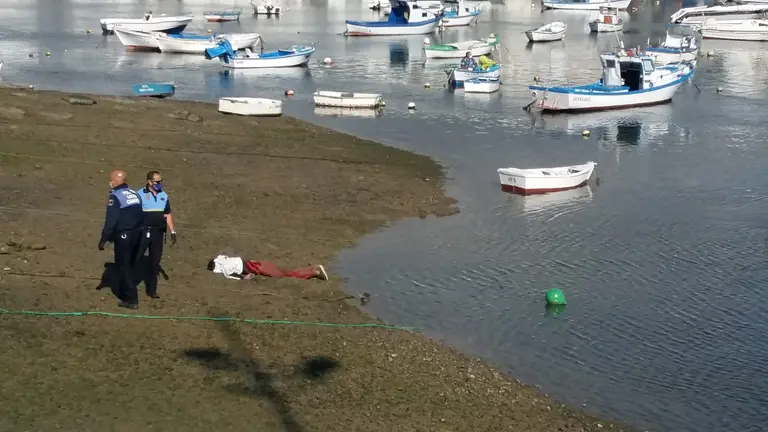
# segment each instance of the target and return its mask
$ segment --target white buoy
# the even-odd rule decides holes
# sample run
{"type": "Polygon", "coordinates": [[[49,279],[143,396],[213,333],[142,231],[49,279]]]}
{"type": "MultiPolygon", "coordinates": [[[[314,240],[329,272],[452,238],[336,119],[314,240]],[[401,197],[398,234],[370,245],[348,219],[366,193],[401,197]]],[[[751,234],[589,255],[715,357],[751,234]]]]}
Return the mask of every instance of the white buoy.
{"type": "Polygon", "coordinates": [[[713,51],[708,51],[707,54],[708,57],[713,57],[715,54],[715,52],[713,51]]]}
{"type": "Polygon", "coordinates": [[[331,65],[333,62],[331,58],[330,57],[326,57],[325,59],[324,57],[323,63],[326,65],[331,65]]]}
{"type": "Polygon", "coordinates": [[[381,103],[381,107],[385,107],[386,105],[385,101],[382,101],[381,103]]]}
{"type": "Polygon", "coordinates": [[[721,87],[717,87],[716,91],[719,92],[717,93],[723,92],[723,88],[721,87]]]}
{"type": "Polygon", "coordinates": [[[414,102],[410,102],[408,105],[408,109],[410,110],[415,109],[416,105],[414,102]]]}
{"type": "Polygon", "coordinates": [[[286,89],[285,94],[287,96],[293,96],[295,94],[294,90],[289,90],[291,89],[287,90],[286,89]]]}
{"type": "Polygon", "coordinates": [[[430,88],[431,86],[432,85],[428,82],[424,84],[424,88],[430,88]]]}
{"type": "Polygon", "coordinates": [[[582,133],[582,135],[586,137],[590,135],[590,131],[588,130],[583,130],[582,133]]]}
{"type": "Polygon", "coordinates": [[[212,33],[212,30],[210,29],[207,30],[208,33],[212,33]]]}
{"type": "Polygon", "coordinates": [[[531,3],[531,8],[535,8],[535,3],[531,3]]]}
{"type": "Polygon", "coordinates": [[[425,46],[426,45],[430,45],[431,43],[431,41],[429,37],[425,37],[424,42],[423,40],[425,46]]]}

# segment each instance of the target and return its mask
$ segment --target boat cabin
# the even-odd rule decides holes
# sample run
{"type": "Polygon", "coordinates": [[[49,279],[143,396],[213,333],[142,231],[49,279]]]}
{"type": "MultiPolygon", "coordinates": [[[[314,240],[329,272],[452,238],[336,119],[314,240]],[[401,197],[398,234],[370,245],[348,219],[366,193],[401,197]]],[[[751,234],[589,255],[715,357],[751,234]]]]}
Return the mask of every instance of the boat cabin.
{"type": "Polygon", "coordinates": [[[470,15],[478,11],[478,7],[471,7],[467,6],[464,0],[458,0],[457,4],[446,11],[448,15],[459,16],[463,16],[470,15]]]}
{"type": "Polygon", "coordinates": [[[418,2],[399,0],[389,0],[392,7],[387,20],[388,23],[392,25],[400,25],[421,23],[426,21],[430,21],[438,18],[438,10],[429,8],[429,9],[420,6],[418,2]]]}
{"type": "Polygon", "coordinates": [[[607,24],[617,24],[621,21],[619,15],[619,9],[614,7],[605,6],[601,6],[599,9],[598,21],[607,24]]]}
{"type": "Polygon", "coordinates": [[[694,28],[688,25],[671,24],[667,24],[666,29],[666,36],[664,42],[662,43],[662,47],[680,49],[692,49],[696,47],[695,34],[694,28]]]}
{"type": "Polygon", "coordinates": [[[628,91],[636,91],[651,88],[652,84],[651,80],[655,68],[652,56],[642,55],[636,55],[631,50],[619,53],[604,53],[600,55],[603,71],[601,79],[601,84],[606,87],[620,87],[624,86],[628,87],[628,91]]]}

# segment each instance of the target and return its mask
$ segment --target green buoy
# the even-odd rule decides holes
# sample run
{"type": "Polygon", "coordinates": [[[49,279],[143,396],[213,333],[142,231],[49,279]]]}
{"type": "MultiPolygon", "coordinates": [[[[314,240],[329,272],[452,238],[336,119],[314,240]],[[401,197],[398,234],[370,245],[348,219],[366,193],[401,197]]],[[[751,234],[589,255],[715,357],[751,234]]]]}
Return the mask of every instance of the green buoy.
{"type": "Polygon", "coordinates": [[[560,289],[552,288],[547,291],[546,296],[546,301],[548,305],[565,305],[567,304],[564,293],[560,289]]]}

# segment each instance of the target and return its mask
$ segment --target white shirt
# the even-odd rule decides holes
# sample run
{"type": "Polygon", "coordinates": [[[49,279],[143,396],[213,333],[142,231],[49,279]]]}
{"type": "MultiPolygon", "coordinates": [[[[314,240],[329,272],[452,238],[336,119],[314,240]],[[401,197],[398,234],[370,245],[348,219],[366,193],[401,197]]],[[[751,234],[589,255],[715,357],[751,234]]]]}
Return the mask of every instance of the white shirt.
{"type": "Polygon", "coordinates": [[[234,274],[242,274],[243,270],[243,260],[239,257],[230,257],[223,255],[219,255],[213,260],[215,265],[213,272],[222,274],[229,279],[240,279],[230,275],[234,274]]]}

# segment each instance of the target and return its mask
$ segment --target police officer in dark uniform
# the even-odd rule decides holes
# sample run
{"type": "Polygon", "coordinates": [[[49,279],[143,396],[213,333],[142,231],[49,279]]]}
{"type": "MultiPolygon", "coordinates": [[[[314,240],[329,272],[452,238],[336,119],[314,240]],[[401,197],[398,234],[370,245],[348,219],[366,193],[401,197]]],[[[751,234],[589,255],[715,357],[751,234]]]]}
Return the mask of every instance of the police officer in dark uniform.
{"type": "Polygon", "coordinates": [[[177,238],[172,216],[169,196],[163,189],[161,172],[151,170],[147,175],[147,183],[145,187],[139,190],[143,211],[143,217],[141,241],[138,253],[139,257],[143,256],[147,250],[149,251],[147,273],[145,277],[146,293],[150,298],[159,298],[157,291],[158,274],[161,270],[160,263],[162,258],[165,234],[170,229],[171,244],[175,245],[177,238]]]}
{"type": "Polygon", "coordinates": [[[110,174],[110,184],[111,190],[108,201],[104,226],[98,246],[99,250],[104,250],[106,242],[113,242],[114,248],[114,260],[119,270],[119,277],[117,287],[118,296],[120,300],[119,307],[138,309],[138,298],[136,285],[133,279],[132,272],[141,233],[141,224],[143,215],[140,197],[136,192],[130,189],[126,183],[126,172],[117,169],[110,174]]]}

